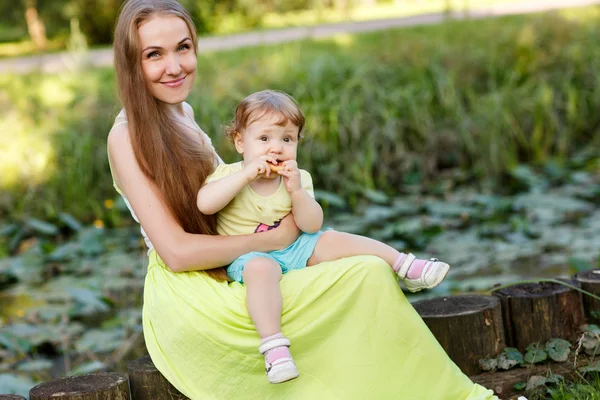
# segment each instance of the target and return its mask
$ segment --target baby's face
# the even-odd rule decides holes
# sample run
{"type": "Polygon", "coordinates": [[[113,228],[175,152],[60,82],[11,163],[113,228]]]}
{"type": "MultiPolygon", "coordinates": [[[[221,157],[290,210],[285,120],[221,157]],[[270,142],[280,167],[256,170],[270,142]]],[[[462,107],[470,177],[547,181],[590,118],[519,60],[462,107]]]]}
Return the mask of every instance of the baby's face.
{"type": "Polygon", "coordinates": [[[247,163],[258,157],[265,155],[269,155],[281,162],[289,160],[296,160],[299,135],[299,131],[298,127],[289,121],[283,126],[277,124],[281,119],[279,115],[265,117],[251,123],[242,133],[237,135],[234,139],[235,146],[238,152],[243,155],[244,161],[247,163]]]}

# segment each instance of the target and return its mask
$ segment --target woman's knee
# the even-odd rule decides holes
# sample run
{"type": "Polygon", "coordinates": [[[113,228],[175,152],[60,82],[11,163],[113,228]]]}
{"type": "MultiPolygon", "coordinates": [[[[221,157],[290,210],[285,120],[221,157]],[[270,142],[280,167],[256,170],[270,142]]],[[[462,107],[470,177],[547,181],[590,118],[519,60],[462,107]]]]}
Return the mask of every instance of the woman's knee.
{"type": "Polygon", "coordinates": [[[249,280],[257,279],[274,278],[280,278],[282,274],[280,265],[274,260],[269,258],[261,257],[256,257],[247,262],[244,268],[243,274],[243,278],[246,283],[249,280]]]}

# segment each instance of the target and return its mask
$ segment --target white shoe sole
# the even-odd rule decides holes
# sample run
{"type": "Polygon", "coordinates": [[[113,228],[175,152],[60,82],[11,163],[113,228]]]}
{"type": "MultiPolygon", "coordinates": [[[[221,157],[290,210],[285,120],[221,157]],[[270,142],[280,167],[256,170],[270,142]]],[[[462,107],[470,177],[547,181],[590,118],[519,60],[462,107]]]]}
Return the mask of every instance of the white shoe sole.
{"type": "Polygon", "coordinates": [[[281,383],[292,380],[298,377],[299,373],[297,368],[293,362],[283,364],[274,366],[268,373],[268,379],[271,384],[276,384],[281,383]]]}
{"type": "Polygon", "coordinates": [[[437,287],[444,280],[448,273],[450,268],[449,264],[440,262],[437,262],[444,265],[440,268],[443,268],[441,273],[438,273],[438,279],[430,284],[425,286],[416,286],[416,285],[411,287],[411,284],[405,280],[405,285],[410,292],[415,293],[420,291],[424,289],[431,289],[437,287]]]}

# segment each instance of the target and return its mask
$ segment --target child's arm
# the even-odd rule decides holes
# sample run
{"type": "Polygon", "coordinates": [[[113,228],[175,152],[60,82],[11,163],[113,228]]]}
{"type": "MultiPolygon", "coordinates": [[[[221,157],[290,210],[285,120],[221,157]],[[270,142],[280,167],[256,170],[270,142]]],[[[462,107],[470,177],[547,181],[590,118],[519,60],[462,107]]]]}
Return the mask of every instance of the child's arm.
{"type": "Polygon", "coordinates": [[[284,169],[278,173],[283,176],[285,185],[290,195],[292,202],[292,211],[296,224],[301,231],[308,233],[315,233],[321,229],[323,222],[323,211],[319,204],[303,186],[301,179],[301,173],[297,166],[296,160],[289,160],[283,163],[284,169]]]}
{"type": "Polygon", "coordinates": [[[237,194],[248,184],[263,174],[268,177],[271,171],[266,161],[275,162],[277,161],[269,156],[262,156],[245,165],[243,169],[220,179],[209,183],[203,186],[199,191],[197,197],[197,206],[200,211],[208,216],[217,213],[230,203],[237,194]]]}
{"type": "Polygon", "coordinates": [[[217,213],[225,207],[243,188],[245,186],[249,183],[244,170],[241,170],[230,175],[204,185],[198,192],[197,199],[197,207],[203,214],[210,215],[217,213]]]}

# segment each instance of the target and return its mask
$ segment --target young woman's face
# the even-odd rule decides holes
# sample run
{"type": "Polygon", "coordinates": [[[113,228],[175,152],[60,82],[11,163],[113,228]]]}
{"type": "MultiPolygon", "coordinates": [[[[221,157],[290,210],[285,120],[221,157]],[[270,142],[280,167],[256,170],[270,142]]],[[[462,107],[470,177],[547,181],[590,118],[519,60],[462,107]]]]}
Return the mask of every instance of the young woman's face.
{"type": "MultiPolygon", "coordinates": [[[[234,143],[238,152],[243,155],[244,161],[248,162],[263,155],[271,155],[279,161],[296,160],[299,135],[299,128],[290,121],[284,126],[276,124],[281,120],[280,116],[267,116],[251,123],[242,133],[238,133],[234,139],[234,143]]],[[[272,175],[277,178],[277,173],[272,175]]]]}
{"type": "Polygon", "coordinates": [[[179,104],[186,99],[192,87],[196,75],[197,61],[189,29],[184,20],[176,16],[168,15],[157,15],[144,22],[138,29],[138,33],[140,42],[142,70],[148,87],[153,96],[163,102],[170,104],[179,104]]]}

